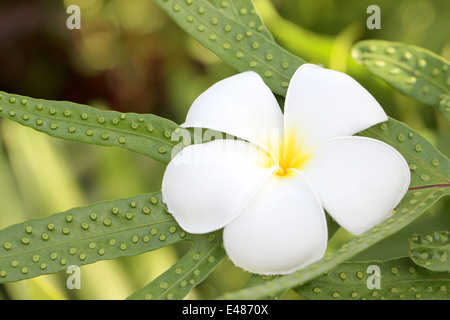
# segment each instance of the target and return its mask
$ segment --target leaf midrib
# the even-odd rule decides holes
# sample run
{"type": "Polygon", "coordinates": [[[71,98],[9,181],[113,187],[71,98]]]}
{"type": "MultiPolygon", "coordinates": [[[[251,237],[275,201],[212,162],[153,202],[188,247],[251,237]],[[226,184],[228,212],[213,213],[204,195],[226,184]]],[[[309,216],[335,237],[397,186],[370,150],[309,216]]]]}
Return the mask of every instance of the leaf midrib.
{"type": "MultiPolygon", "coordinates": [[[[450,248],[450,243],[445,244],[441,245],[439,243],[431,244],[429,243],[425,245],[423,244],[415,244],[412,246],[411,247],[412,250],[428,249],[433,251],[436,249],[441,250],[449,250],[450,248]]],[[[426,260],[428,259],[424,259],[422,260],[426,260]]]]}
{"type": "Polygon", "coordinates": [[[384,60],[389,62],[399,67],[404,69],[409,72],[415,76],[421,77],[428,81],[428,82],[433,84],[437,87],[441,89],[444,93],[450,94],[450,90],[443,86],[439,83],[434,80],[427,75],[415,69],[414,69],[407,64],[384,55],[379,55],[371,53],[364,52],[363,54],[362,52],[362,58],[368,57],[368,58],[373,60],[378,59],[384,60]],[[416,71],[420,74],[415,74],[414,71],[416,71]]]}
{"type": "MultiPolygon", "coordinates": [[[[174,145],[164,140],[154,136],[141,133],[133,131],[128,131],[114,127],[107,126],[106,129],[104,126],[98,125],[91,123],[87,123],[76,120],[72,120],[58,117],[57,120],[53,117],[47,115],[43,115],[34,111],[27,110],[27,112],[39,118],[43,118],[47,120],[50,120],[63,122],[71,124],[76,124],[82,126],[90,127],[96,129],[107,130],[108,130],[126,135],[130,135],[157,141],[162,144],[172,147],[174,145]]],[[[5,116],[4,117],[14,121],[11,117],[5,116]]],[[[41,131],[37,127],[36,130],[41,131]]],[[[14,109],[17,110],[22,110],[20,109],[14,109]]],[[[12,107],[7,106],[10,108],[12,107]]]]}
{"type": "MultiPolygon", "coordinates": [[[[385,280],[383,280],[383,286],[397,285],[400,284],[408,283],[427,282],[450,282],[450,279],[437,278],[433,278],[429,279],[427,278],[424,278],[420,279],[405,279],[393,281],[385,280]]],[[[339,284],[334,282],[330,282],[317,280],[318,281],[313,281],[318,287],[321,286],[325,287],[326,286],[334,286],[339,285],[340,287],[355,288],[367,288],[367,285],[364,281],[364,284],[343,284],[345,283],[339,284]]]]}
{"type": "Polygon", "coordinates": [[[46,246],[44,246],[19,252],[20,253],[11,254],[3,256],[0,256],[0,259],[6,259],[11,257],[23,255],[34,252],[54,247],[61,246],[73,243],[106,236],[131,230],[142,228],[167,222],[174,221],[176,220],[172,219],[165,219],[167,220],[162,220],[155,222],[150,223],[132,227],[122,229],[110,232],[102,233],[80,238],[72,239],[70,241],[62,242],[46,246]]]}

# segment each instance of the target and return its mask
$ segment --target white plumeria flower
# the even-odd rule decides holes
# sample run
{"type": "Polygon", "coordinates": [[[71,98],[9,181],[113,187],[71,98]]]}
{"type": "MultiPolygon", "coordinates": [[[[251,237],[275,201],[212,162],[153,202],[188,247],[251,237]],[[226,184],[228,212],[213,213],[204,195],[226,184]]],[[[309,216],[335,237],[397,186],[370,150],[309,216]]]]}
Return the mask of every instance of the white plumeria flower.
{"type": "Polygon", "coordinates": [[[181,227],[190,233],[205,233],[224,228],[223,240],[226,252],[235,265],[256,274],[288,274],[316,261],[323,256],[327,246],[327,228],[324,208],[342,227],[355,234],[359,234],[388,218],[408,189],[410,178],[409,168],[403,157],[392,147],[380,141],[352,135],[373,125],[388,120],[386,114],[374,98],[352,78],[342,73],[305,63],[293,75],[286,95],[284,117],[273,94],[256,72],[245,72],[218,82],[198,97],[189,110],[184,127],[195,127],[200,123],[202,127],[231,134],[244,140],[216,140],[202,144],[195,144],[182,149],[169,164],[165,172],[162,185],[163,200],[181,227]],[[257,157],[248,155],[257,153],[257,157]]]}

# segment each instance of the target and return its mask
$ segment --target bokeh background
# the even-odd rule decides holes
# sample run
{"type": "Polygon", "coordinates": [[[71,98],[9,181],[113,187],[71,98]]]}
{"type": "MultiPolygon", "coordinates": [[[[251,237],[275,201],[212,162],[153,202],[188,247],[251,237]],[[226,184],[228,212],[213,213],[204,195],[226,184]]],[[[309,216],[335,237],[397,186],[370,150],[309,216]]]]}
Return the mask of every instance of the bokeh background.
{"type": "MultiPolygon", "coordinates": [[[[125,112],[152,113],[182,123],[191,104],[197,96],[215,82],[237,72],[203,47],[177,26],[150,0],[0,0],[0,90],[49,100],[65,100],[125,112]],[[73,4],[81,7],[81,30],[68,30],[66,7],[73,4]]],[[[382,105],[389,115],[408,124],[424,136],[446,156],[450,155],[450,123],[434,108],[406,97],[371,75],[350,57],[351,44],[364,39],[381,39],[419,45],[450,59],[450,2],[438,0],[358,0],[256,0],[257,9],[278,43],[305,60],[348,73],[362,83],[382,105]],[[381,30],[366,29],[367,6],[375,4],[381,8],[381,30]]],[[[0,119],[0,228],[32,218],[40,217],[98,201],[116,199],[159,190],[164,166],[151,159],[117,148],[100,147],[58,140],[36,132],[4,119],[0,119]]],[[[0,286],[0,299],[123,299],[152,280],[178,260],[184,248],[172,246],[138,256],[102,262],[82,267],[82,290],[68,290],[65,285],[68,274],[62,273],[0,286]]],[[[436,230],[448,230],[450,225],[450,200],[444,199],[404,230],[357,256],[354,260],[385,259],[408,254],[408,237],[414,233],[424,234],[436,230]]],[[[189,295],[189,299],[211,299],[224,292],[242,288],[250,275],[234,267],[227,259],[210,276],[189,295]]],[[[341,229],[330,248],[352,236],[341,229]]],[[[286,299],[300,299],[299,295],[289,292],[286,299]]]]}

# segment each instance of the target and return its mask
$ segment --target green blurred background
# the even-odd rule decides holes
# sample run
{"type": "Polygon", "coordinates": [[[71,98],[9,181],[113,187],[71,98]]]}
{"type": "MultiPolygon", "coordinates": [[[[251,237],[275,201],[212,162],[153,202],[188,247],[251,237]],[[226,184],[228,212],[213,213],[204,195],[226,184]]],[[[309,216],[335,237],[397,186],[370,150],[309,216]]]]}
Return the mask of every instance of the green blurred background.
{"type": "MultiPolygon", "coordinates": [[[[10,1],[0,0],[0,90],[49,100],[65,100],[125,112],[152,113],[181,123],[194,99],[213,83],[236,72],[175,25],[151,0],[20,0],[10,1]],[[68,30],[66,7],[73,4],[81,7],[81,30],[68,30]]],[[[381,39],[419,45],[450,59],[450,1],[434,0],[379,0],[375,1],[355,0],[256,0],[257,9],[278,43],[305,60],[348,73],[362,83],[382,105],[388,114],[414,128],[446,155],[450,154],[450,125],[436,109],[413,100],[399,93],[371,75],[350,57],[351,44],[363,39],[381,39]],[[366,29],[367,6],[375,4],[381,8],[381,30],[366,29]]],[[[117,148],[100,147],[58,140],[3,119],[0,124],[0,228],[35,217],[40,217],[98,201],[116,199],[159,190],[164,166],[148,158],[117,148]]],[[[65,285],[68,274],[62,273],[0,286],[0,299],[123,299],[152,280],[180,258],[183,248],[173,246],[138,256],[102,262],[82,267],[82,290],[68,290],[65,285]]],[[[448,230],[450,225],[450,202],[448,198],[441,201],[407,228],[357,256],[355,260],[382,259],[407,255],[408,246],[407,237],[414,233],[424,234],[436,230],[448,230]]],[[[227,260],[189,295],[189,299],[211,299],[224,292],[241,288],[250,275],[235,267],[227,260]]],[[[352,236],[341,230],[330,248],[352,236]]],[[[289,299],[302,298],[291,292],[285,297],[289,299]]]]}

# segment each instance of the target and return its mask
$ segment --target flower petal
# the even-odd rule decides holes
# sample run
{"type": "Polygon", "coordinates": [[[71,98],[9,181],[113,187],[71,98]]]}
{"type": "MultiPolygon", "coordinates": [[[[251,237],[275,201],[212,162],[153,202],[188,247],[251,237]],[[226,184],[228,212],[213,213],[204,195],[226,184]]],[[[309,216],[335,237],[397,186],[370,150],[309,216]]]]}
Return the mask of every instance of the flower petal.
{"type": "Polygon", "coordinates": [[[242,208],[271,170],[267,164],[271,160],[267,158],[267,153],[263,152],[255,146],[246,142],[233,140],[216,140],[211,142],[189,146],[181,150],[169,164],[166,169],[163,179],[162,186],[163,201],[167,204],[169,211],[184,230],[193,233],[205,233],[222,228],[239,214],[242,208]]]}
{"type": "Polygon", "coordinates": [[[324,211],[315,193],[306,180],[299,173],[293,172],[283,177],[272,175],[263,183],[253,198],[238,217],[224,228],[224,247],[231,260],[238,266],[253,273],[266,274],[288,274],[320,259],[324,254],[327,244],[327,229],[324,211]]]}
{"type": "Polygon", "coordinates": [[[320,142],[304,152],[310,154],[300,169],[312,184],[317,192],[325,209],[341,226],[354,234],[359,234],[371,228],[391,215],[392,211],[400,201],[408,189],[410,181],[410,171],[407,163],[400,153],[390,146],[378,140],[362,137],[341,137],[320,142]]]}
{"type": "Polygon", "coordinates": [[[285,135],[287,139],[294,139],[288,143],[294,148],[294,154],[319,141],[337,136],[350,136],[371,126],[388,119],[382,108],[370,93],[351,77],[343,73],[310,64],[303,64],[295,73],[290,82],[285,103],[285,135]]]}
{"type": "Polygon", "coordinates": [[[258,74],[250,71],[241,73],[222,80],[213,85],[198,97],[192,105],[189,111],[185,122],[181,127],[199,127],[211,129],[227,133],[246,140],[261,146],[270,147],[272,135],[277,136],[283,135],[283,117],[282,112],[274,96],[258,74]]]}

